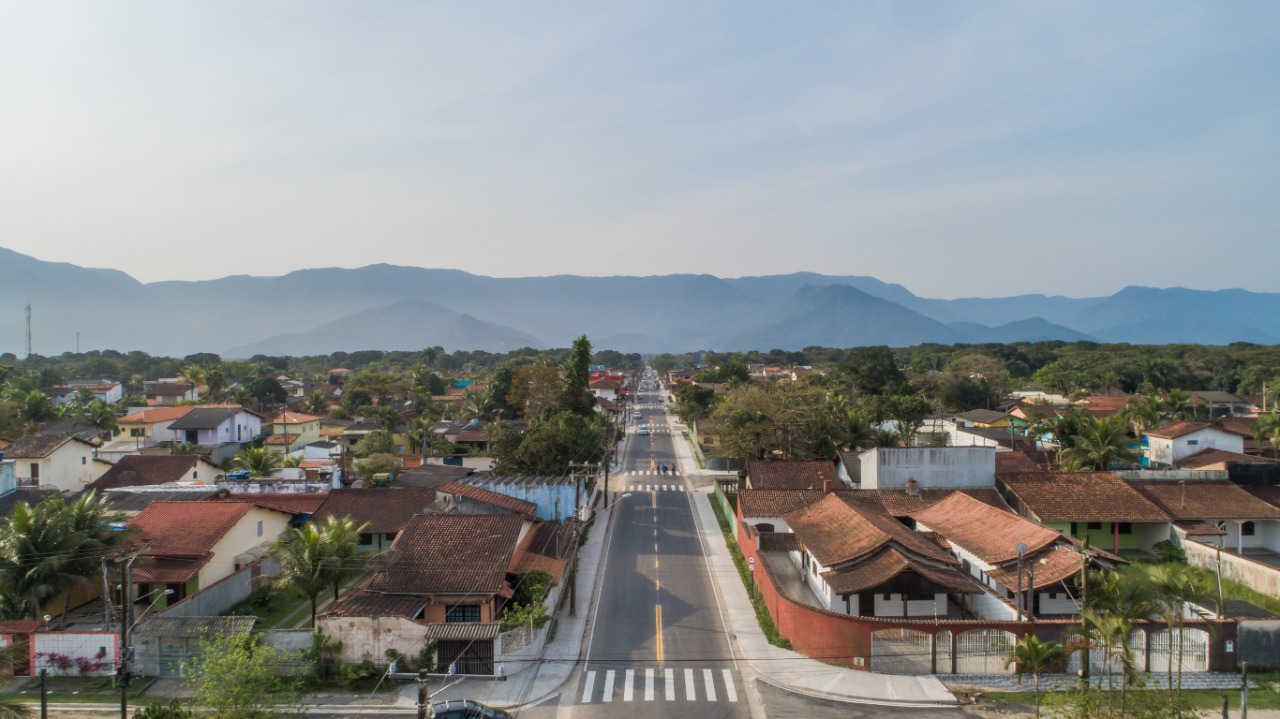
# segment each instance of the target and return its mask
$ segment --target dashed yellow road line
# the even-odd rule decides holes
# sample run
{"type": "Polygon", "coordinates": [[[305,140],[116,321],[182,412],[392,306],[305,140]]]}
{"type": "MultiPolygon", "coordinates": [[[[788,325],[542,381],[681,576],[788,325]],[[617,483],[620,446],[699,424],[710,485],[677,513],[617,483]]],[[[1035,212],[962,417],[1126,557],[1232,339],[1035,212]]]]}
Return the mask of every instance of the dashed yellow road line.
{"type": "Polygon", "coordinates": [[[664,661],[662,610],[661,605],[655,605],[655,614],[656,658],[659,663],[664,661]]]}

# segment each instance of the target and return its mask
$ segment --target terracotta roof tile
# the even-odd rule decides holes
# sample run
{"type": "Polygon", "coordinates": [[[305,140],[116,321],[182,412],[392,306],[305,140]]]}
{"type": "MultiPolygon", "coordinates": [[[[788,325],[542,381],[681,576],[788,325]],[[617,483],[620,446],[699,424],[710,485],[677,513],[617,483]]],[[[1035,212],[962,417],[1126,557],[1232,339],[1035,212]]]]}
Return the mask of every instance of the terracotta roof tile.
{"type": "Polygon", "coordinates": [[[837,486],[841,484],[838,479],[834,463],[830,461],[754,461],[748,463],[746,470],[750,487],[754,489],[823,489],[824,481],[830,481],[837,486]]]}
{"type": "Polygon", "coordinates": [[[996,565],[1017,559],[1017,545],[1025,544],[1029,553],[1035,553],[1061,539],[1063,535],[1058,532],[1004,510],[998,509],[964,494],[957,492],[923,510],[913,513],[911,517],[943,537],[991,565],[996,565]]]}
{"type": "Polygon", "coordinates": [[[1042,522],[1090,521],[1135,522],[1158,522],[1169,521],[1168,515],[1118,476],[1109,472],[1087,473],[1061,473],[1038,472],[1001,475],[997,481],[1008,490],[1009,503],[1016,508],[1020,505],[1042,522]]]}
{"type": "Polygon", "coordinates": [[[1131,481],[1131,485],[1161,508],[1174,520],[1212,520],[1235,519],[1247,520],[1268,519],[1280,519],[1280,510],[1268,503],[1257,498],[1238,486],[1226,480],[1186,480],[1182,481],[1131,481]]]}
{"type": "Polygon", "coordinates": [[[239,493],[215,498],[210,501],[231,502],[238,502],[275,510],[295,515],[308,515],[316,513],[328,497],[328,493],[239,493]]]}
{"type": "Polygon", "coordinates": [[[1208,448],[1174,462],[1176,467],[1192,469],[1216,464],[1237,462],[1250,463],[1279,463],[1280,459],[1239,453],[1213,448],[1208,448]]]}
{"type": "Polygon", "coordinates": [[[145,556],[138,558],[132,569],[132,578],[134,582],[142,584],[183,584],[196,577],[200,571],[212,557],[211,553],[201,557],[179,558],[160,558],[145,556]]]}
{"type": "Polygon", "coordinates": [[[267,436],[263,443],[266,445],[287,445],[297,441],[301,436],[301,434],[295,433],[274,433],[267,436]]]}
{"type": "Polygon", "coordinates": [[[886,547],[870,558],[839,570],[830,570],[821,575],[836,595],[859,593],[874,589],[906,572],[913,573],[929,582],[953,592],[979,594],[984,592],[972,579],[957,570],[943,567],[935,567],[914,559],[891,547],[886,547]]]}
{"type": "MultiPolygon", "coordinates": [[[[1077,552],[1066,546],[1059,546],[1040,556],[1034,558],[1034,588],[1041,589],[1051,586],[1080,573],[1081,567],[1081,557],[1077,552]]],[[[1015,563],[990,570],[986,574],[1004,587],[1015,588],[1018,582],[1018,571],[1015,563]]],[[[1026,565],[1024,565],[1022,579],[1024,586],[1032,580],[1026,565]]]]}
{"type": "Polygon", "coordinates": [[[1007,505],[994,488],[967,488],[963,489],[930,489],[918,490],[914,495],[904,490],[860,490],[849,492],[847,496],[855,500],[862,500],[865,496],[869,502],[872,495],[886,514],[896,517],[905,517],[938,503],[955,494],[964,494],[979,502],[1000,510],[1007,510],[1007,505]]]}
{"type": "MultiPolygon", "coordinates": [[[[121,487],[138,486],[152,486],[179,481],[198,465],[200,458],[194,455],[126,455],[86,488],[99,491],[121,487]]],[[[211,485],[214,477],[207,478],[211,485]]]]}
{"type": "Polygon", "coordinates": [[[738,492],[738,502],[743,518],[779,518],[786,514],[817,502],[823,498],[822,490],[762,489],[746,489],[738,492]]]}
{"type": "Polygon", "coordinates": [[[995,470],[997,474],[1012,472],[1033,472],[1040,471],[1051,464],[1051,459],[1048,452],[1041,450],[1016,450],[1005,452],[996,451],[995,456],[995,470]]]}
{"type": "Polygon", "coordinates": [[[833,567],[855,560],[892,543],[922,557],[951,565],[957,561],[933,543],[888,515],[863,507],[834,494],[830,494],[811,506],[788,514],[783,517],[805,546],[823,566],[833,567]]]}
{"type": "Polygon", "coordinates": [[[171,421],[179,419],[184,416],[194,408],[190,405],[167,407],[145,410],[127,415],[118,420],[118,424],[147,424],[171,421]]]}
{"type": "MultiPolygon", "coordinates": [[[[62,435],[24,435],[15,440],[5,448],[6,459],[42,459],[50,455],[64,445],[74,440],[72,436],[62,435]]],[[[87,444],[81,440],[75,440],[87,444]]]]}
{"type": "Polygon", "coordinates": [[[1274,507],[1280,507],[1280,486],[1271,486],[1267,487],[1244,487],[1246,492],[1262,501],[1266,502],[1274,507]]]}
{"type": "Polygon", "coordinates": [[[332,490],[314,514],[316,518],[331,516],[339,518],[349,517],[358,525],[368,524],[365,532],[379,534],[392,534],[400,532],[413,517],[423,514],[436,499],[435,489],[413,487],[370,487],[332,490]]]}
{"type": "Polygon", "coordinates": [[[192,502],[153,502],[129,522],[127,526],[137,529],[141,539],[151,547],[144,556],[171,557],[203,557],[251,509],[249,504],[198,501],[192,502]]]}
{"type": "Polygon", "coordinates": [[[538,508],[535,503],[502,494],[477,486],[458,481],[450,481],[438,487],[438,491],[449,494],[459,495],[473,500],[509,510],[517,513],[531,516],[536,514],[538,508]]]}
{"type": "Polygon", "coordinates": [[[363,589],[355,589],[342,596],[339,600],[321,614],[325,617],[395,617],[407,619],[417,619],[427,603],[425,598],[399,595],[390,595],[367,591],[363,589]]]}
{"type": "Polygon", "coordinates": [[[1166,439],[1173,439],[1194,433],[1213,426],[1205,423],[1182,421],[1147,430],[1145,435],[1166,439]]]}
{"type": "Polygon", "coordinates": [[[524,519],[517,515],[417,515],[411,519],[393,545],[394,562],[368,585],[372,591],[421,595],[449,594],[492,595],[500,592],[511,564],[524,519]]]}

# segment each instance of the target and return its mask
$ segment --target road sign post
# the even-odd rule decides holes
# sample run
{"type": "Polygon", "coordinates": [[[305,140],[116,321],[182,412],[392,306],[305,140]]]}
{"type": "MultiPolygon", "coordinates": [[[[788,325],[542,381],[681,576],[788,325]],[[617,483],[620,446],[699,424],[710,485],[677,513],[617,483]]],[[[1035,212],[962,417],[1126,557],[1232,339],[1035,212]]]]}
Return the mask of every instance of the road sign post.
{"type": "Polygon", "coordinates": [[[749,596],[754,599],[755,595],[755,584],[754,580],[755,564],[755,556],[748,556],[748,567],[750,579],[749,586],[749,596]]]}

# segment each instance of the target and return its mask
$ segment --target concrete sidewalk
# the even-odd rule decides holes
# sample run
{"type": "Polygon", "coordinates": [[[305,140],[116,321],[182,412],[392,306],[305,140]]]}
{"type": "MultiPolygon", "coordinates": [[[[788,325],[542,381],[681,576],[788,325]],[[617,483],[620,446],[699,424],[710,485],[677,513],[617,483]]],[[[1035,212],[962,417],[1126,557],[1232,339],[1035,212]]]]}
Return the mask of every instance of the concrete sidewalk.
{"type": "Polygon", "coordinates": [[[715,478],[736,477],[736,474],[703,470],[699,466],[690,443],[681,434],[687,428],[671,414],[667,416],[680,470],[697,490],[691,495],[710,570],[717,585],[736,648],[739,662],[751,668],[761,681],[800,694],[848,702],[903,706],[956,707],[957,699],[936,678],[879,674],[833,666],[770,644],[759,626],[753,606],[730,554],[710,503],[715,478]]]}

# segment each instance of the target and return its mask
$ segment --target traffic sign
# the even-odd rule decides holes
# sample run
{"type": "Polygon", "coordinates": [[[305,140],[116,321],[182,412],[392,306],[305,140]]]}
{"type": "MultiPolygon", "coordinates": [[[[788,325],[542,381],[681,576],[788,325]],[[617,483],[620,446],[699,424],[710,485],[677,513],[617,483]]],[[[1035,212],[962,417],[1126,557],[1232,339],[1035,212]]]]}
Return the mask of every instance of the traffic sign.
{"type": "Polygon", "coordinates": [[[755,557],[751,555],[748,559],[748,567],[749,571],[754,572],[755,566],[755,557]]]}

